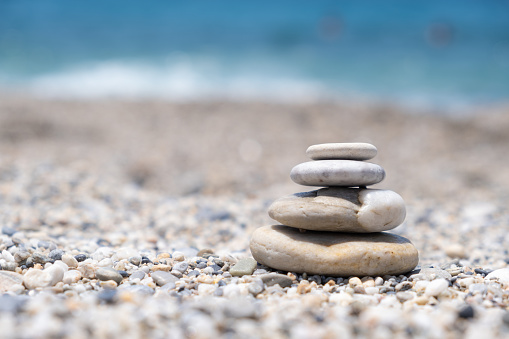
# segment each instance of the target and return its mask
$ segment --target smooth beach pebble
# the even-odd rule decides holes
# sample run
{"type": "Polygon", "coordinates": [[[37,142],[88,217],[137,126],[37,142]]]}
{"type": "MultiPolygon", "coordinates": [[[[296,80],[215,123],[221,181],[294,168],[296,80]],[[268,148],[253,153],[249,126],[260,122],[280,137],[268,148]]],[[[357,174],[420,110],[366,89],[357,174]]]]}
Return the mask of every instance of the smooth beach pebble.
{"type": "Polygon", "coordinates": [[[313,160],[328,160],[332,159],[351,160],[357,160],[362,161],[371,159],[377,155],[377,148],[373,145],[366,143],[326,143],[324,144],[311,145],[306,151],[306,155],[313,160]]]}
{"type": "Polygon", "coordinates": [[[331,187],[303,193],[299,193],[283,197],[275,201],[269,208],[268,212],[270,217],[284,225],[308,230],[363,233],[376,232],[387,230],[397,227],[404,221],[406,214],[405,204],[401,196],[394,192],[389,190],[331,187]]]}
{"type": "Polygon", "coordinates": [[[302,233],[298,229],[280,225],[260,227],[253,234],[250,245],[252,255],[261,264],[280,270],[301,273],[337,276],[377,276],[402,274],[411,271],[418,263],[418,251],[409,240],[397,235],[386,233],[360,234],[307,231],[302,233]]]}
{"type": "Polygon", "coordinates": [[[382,167],[376,164],[365,162],[349,160],[321,160],[302,163],[294,167],[291,171],[290,176],[293,181],[298,184],[309,186],[363,186],[375,184],[381,182],[385,176],[385,172],[382,167]]]}

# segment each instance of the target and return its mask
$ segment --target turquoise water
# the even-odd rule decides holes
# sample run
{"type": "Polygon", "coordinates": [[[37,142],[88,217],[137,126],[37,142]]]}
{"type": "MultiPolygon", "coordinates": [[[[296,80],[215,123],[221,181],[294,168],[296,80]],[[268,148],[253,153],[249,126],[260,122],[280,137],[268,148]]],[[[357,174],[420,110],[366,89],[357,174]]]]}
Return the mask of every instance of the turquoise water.
{"type": "Polygon", "coordinates": [[[0,89],[26,91],[48,96],[93,98],[100,97],[155,97],[179,100],[219,98],[281,100],[350,99],[364,98],[432,106],[452,106],[500,102],[509,100],[509,1],[264,1],[147,1],[5,1],[0,1],[0,89]]]}

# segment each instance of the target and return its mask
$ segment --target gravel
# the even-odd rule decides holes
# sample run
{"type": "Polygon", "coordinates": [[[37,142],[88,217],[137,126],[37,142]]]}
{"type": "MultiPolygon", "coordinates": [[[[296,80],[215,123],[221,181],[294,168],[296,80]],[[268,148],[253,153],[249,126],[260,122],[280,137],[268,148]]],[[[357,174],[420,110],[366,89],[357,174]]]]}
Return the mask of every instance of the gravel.
{"type": "Polygon", "coordinates": [[[503,338],[509,336],[509,284],[507,278],[509,235],[509,189],[504,152],[508,143],[506,115],[484,115],[482,119],[448,120],[432,117],[351,108],[346,115],[344,106],[273,106],[266,104],[168,105],[157,103],[114,103],[21,102],[0,100],[0,294],[0,325],[3,336],[16,338],[148,337],[233,338],[340,337],[503,338]],[[394,232],[411,239],[420,252],[419,267],[405,275],[374,277],[332,277],[282,272],[255,263],[250,271],[236,277],[231,271],[236,264],[252,260],[248,244],[254,228],[272,223],[265,211],[275,198],[295,190],[287,175],[292,166],[305,160],[304,149],[315,142],[373,138],[380,154],[374,159],[393,175],[381,184],[402,194],[407,204],[407,221],[394,232]],[[237,145],[245,138],[258,139],[263,151],[263,158],[244,164],[238,156],[237,145]]]}

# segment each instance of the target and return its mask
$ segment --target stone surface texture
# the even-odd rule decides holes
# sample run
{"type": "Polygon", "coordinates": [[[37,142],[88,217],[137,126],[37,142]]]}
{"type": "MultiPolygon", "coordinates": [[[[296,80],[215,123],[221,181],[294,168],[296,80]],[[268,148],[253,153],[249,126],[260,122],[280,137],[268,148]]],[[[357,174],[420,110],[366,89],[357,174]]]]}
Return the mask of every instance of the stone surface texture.
{"type": "Polygon", "coordinates": [[[379,165],[367,162],[348,160],[320,160],[302,163],[297,165],[291,170],[290,177],[295,183],[308,186],[361,186],[372,185],[381,182],[385,177],[385,170],[379,165]]]}
{"type": "Polygon", "coordinates": [[[363,161],[371,159],[375,157],[377,153],[377,149],[375,146],[368,143],[327,143],[323,144],[311,145],[307,150],[305,155],[314,160],[328,160],[332,159],[353,160],[363,161]]]}
{"type": "Polygon", "coordinates": [[[344,234],[325,232],[301,232],[295,228],[279,225],[258,228],[253,234],[250,247],[253,257],[260,263],[279,270],[302,273],[338,276],[382,276],[388,274],[396,275],[411,271],[418,263],[418,252],[411,242],[407,239],[397,235],[385,233],[363,234],[344,234]]]}
{"type": "Polygon", "coordinates": [[[406,214],[405,204],[402,198],[394,191],[386,190],[331,187],[303,193],[298,193],[280,198],[270,206],[268,212],[270,217],[284,225],[308,230],[361,233],[378,232],[395,228],[404,221],[406,214]]]}

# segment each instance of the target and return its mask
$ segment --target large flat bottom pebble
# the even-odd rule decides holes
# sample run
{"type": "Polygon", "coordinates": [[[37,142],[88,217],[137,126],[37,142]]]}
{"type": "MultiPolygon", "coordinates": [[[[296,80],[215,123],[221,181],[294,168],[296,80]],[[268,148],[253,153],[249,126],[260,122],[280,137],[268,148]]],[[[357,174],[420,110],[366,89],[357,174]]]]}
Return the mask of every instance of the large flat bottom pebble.
{"type": "Polygon", "coordinates": [[[292,272],[336,276],[377,276],[402,274],[410,271],[419,263],[418,251],[408,239],[397,235],[386,233],[356,234],[306,231],[308,232],[301,232],[297,229],[281,225],[259,227],[253,234],[250,245],[253,257],[260,263],[275,269],[292,272]]]}

